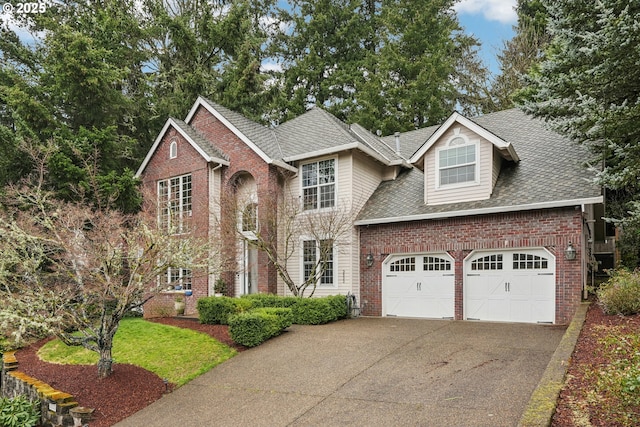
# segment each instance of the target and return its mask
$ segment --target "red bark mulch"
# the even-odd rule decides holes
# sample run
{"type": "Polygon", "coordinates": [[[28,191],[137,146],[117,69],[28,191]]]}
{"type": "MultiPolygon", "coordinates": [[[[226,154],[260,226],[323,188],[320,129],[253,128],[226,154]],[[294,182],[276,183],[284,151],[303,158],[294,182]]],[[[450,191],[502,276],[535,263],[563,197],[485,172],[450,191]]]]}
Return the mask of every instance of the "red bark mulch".
{"type": "MultiPolygon", "coordinates": [[[[60,365],[44,362],[39,359],[36,352],[49,339],[38,342],[22,349],[16,353],[20,371],[40,380],[59,390],[73,395],[81,406],[94,408],[93,418],[90,423],[91,427],[108,427],[142,409],[161,397],[171,385],[166,386],[160,377],[142,368],[127,364],[114,364],[112,376],[102,379],[98,378],[96,365],[60,365]]],[[[228,333],[228,326],[201,324],[196,320],[180,318],[151,319],[159,323],[192,329],[209,335],[221,342],[242,351],[244,347],[233,342],[228,333]]]]}
{"type": "Polygon", "coordinates": [[[640,333],[640,315],[625,316],[611,315],[604,314],[599,304],[595,302],[590,306],[575,349],[570,360],[564,387],[560,394],[552,421],[551,427],[615,427],[619,426],[609,419],[605,419],[608,414],[602,412],[603,401],[599,401],[597,405],[586,403],[586,394],[593,390],[597,378],[593,375],[585,375],[586,370],[611,363],[612,361],[604,357],[600,340],[610,333],[609,328],[619,327],[621,333],[640,333]]]}

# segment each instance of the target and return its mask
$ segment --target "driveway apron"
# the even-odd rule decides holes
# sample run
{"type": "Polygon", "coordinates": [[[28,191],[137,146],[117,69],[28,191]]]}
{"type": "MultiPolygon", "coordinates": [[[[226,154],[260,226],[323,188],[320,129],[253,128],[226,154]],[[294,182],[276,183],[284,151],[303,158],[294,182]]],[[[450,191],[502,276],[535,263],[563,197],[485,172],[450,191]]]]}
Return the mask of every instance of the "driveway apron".
{"type": "Polygon", "coordinates": [[[117,427],[207,426],[516,426],[564,331],[564,327],[546,325],[390,318],[358,318],[319,326],[292,326],[283,334],[257,347],[241,353],[119,423],[117,427]]]}

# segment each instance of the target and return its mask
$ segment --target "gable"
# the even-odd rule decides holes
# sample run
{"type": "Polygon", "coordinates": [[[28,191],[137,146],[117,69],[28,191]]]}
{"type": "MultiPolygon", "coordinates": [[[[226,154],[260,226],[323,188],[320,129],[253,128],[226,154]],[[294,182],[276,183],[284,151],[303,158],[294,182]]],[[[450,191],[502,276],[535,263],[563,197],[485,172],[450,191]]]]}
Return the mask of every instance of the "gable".
{"type": "Polygon", "coordinates": [[[424,156],[432,147],[435,143],[441,139],[446,132],[455,127],[463,127],[494,145],[505,159],[518,162],[519,158],[512,144],[504,140],[497,135],[486,129],[474,122],[455,112],[437,129],[413,155],[409,161],[420,169],[423,162],[424,156]]]}
{"type": "Polygon", "coordinates": [[[425,154],[423,159],[424,181],[424,200],[426,204],[433,205],[453,202],[481,200],[490,198],[499,168],[494,168],[494,145],[490,142],[462,126],[455,126],[443,133],[440,139],[436,140],[425,154]]]}
{"type": "Polygon", "coordinates": [[[191,128],[185,123],[177,119],[169,118],[163,127],[136,173],[136,177],[140,177],[145,170],[152,158],[156,155],[166,155],[168,159],[173,154],[169,153],[157,153],[162,142],[172,129],[178,134],[207,162],[211,162],[229,166],[229,163],[225,156],[208,143],[205,138],[200,135],[195,129],[191,128]]]}

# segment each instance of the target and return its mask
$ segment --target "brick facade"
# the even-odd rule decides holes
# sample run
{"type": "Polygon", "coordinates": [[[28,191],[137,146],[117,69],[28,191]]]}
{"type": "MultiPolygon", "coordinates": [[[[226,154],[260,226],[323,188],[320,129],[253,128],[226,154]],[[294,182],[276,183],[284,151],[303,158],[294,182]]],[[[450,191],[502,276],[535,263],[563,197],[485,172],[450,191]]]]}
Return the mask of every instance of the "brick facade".
{"type": "MultiPolygon", "coordinates": [[[[170,127],[164,135],[146,167],[142,176],[147,202],[146,209],[154,210],[157,181],[191,173],[192,179],[192,198],[193,208],[191,222],[193,236],[207,238],[211,229],[219,225],[211,223],[210,206],[217,204],[224,203],[225,195],[233,193],[239,177],[249,175],[255,180],[257,188],[258,206],[258,220],[261,225],[261,232],[266,233],[275,232],[267,228],[266,216],[273,210],[272,202],[281,194],[282,185],[279,170],[274,166],[267,163],[252,149],[206,109],[201,107],[195,113],[189,124],[208,139],[229,161],[230,166],[224,166],[221,173],[222,181],[219,194],[212,195],[218,200],[210,201],[208,196],[212,194],[211,169],[219,165],[208,163],[202,156],[177,130],[170,127]],[[169,147],[173,141],[177,142],[177,158],[169,158],[169,147]]],[[[222,236],[227,268],[221,275],[227,284],[227,295],[234,296],[234,285],[237,273],[237,237],[234,233],[236,218],[229,217],[236,212],[222,207],[221,212],[222,236]]],[[[258,252],[258,292],[277,293],[277,273],[273,265],[269,263],[265,253],[258,252]]],[[[208,275],[194,273],[192,284],[193,296],[185,298],[186,303],[185,314],[195,313],[197,299],[209,295],[210,284],[208,275]]],[[[145,312],[151,316],[164,314],[171,311],[176,296],[170,293],[163,293],[154,298],[145,305],[145,312]]]]}
{"type": "Polygon", "coordinates": [[[373,253],[374,265],[369,268],[362,261],[360,290],[361,296],[361,308],[364,315],[378,316],[382,315],[382,263],[390,253],[448,252],[455,260],[455,319],[463,319],[463,270],[464,260],[472,251],[482,249],[506,249],[545,248],[556,256],[556,324],[568,324],[580,303],[583,279],[580,249],[582,245],[582,214],[580,208],[553,209],[431,220],[364,226],[360,227],[360,254],[373,253]],[[570,241],[579,250],[575,260],[567,261],[562,253],[570,241]]]}

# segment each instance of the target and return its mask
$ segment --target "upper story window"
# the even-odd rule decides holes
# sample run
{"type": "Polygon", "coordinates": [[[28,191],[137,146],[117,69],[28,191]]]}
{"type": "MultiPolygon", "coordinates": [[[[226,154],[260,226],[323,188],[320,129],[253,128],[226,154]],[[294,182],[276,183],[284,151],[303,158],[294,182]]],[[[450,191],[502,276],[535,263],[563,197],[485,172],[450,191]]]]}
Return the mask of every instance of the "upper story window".
{"type": "Polygon", "coordinates": [[[169,155],[170,159],[173,159],[177,157],[177,141],[173,140],[172,140],[170,144],[169,151],[169,155]]]}
{"type": "Polygon", "coordinates": [[[159,226],[173,234],[179,234],[189,232],[192,213],[192,180],[191,175],[184,175],[176,177],[157,181],[158,201],[158,218],[159,226]]]}
{"type": "Polygon", "coordinates": [[[334,207],[336,198],[335,191],[335,159],[331,159],[302,165],[302,180],[303,206],[304,210],[328,208],[334,207]]]}
{"type": "Polygon", "coordinates": [[[449,141],[446,147],[439,149],[437,153],[437,164],[438,182],[439,186],[443,186],[473,182],[477,181],[477,152],[478,144],[469,142],[461,136],[456,136],[449,141]]]}

